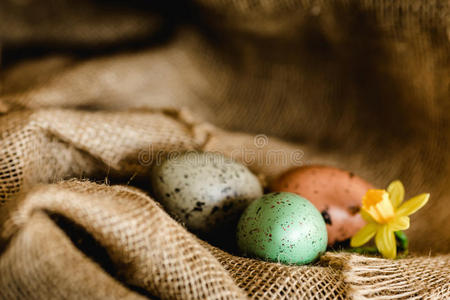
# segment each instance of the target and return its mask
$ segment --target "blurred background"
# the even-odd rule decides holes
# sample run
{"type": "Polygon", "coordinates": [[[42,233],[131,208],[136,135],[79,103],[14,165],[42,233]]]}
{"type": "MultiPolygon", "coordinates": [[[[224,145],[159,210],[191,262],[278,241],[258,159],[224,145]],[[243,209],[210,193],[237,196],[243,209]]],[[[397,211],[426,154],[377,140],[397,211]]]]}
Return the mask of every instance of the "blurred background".
{"type": "Polygon", "coordinates": [[[204,120],[227,130],[270,135],[309,149],[315,154],[311,162],[332,165],[353,171],[381,188],[397,177],[405,183],[408,197],[427,190],[433,194],[430,203],[413,218],[411,233],[412,247],[423,252],[448,252],[450,248],[448,225],[450,194],[450,44],[450,19],[448,1],[394,1],[234,0],[150,1],[88,0],[0,0],[1,81],[0,112],[4,114],[15,110],[48,107],[62,107],[86,110],[126,110],[136,108],[187,108],[199,120],[204,120]]]}

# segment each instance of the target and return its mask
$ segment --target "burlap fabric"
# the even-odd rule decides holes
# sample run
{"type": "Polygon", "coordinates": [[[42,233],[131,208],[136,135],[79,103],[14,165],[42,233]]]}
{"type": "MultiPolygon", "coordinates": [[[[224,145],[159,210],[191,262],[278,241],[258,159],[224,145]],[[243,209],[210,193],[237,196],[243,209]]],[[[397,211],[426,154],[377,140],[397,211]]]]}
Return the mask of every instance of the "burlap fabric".
{"type": "Polygon", "coordinates": [[[444,299],[450,297],[450,234],[448,228],[450,188],[450,113],[449,94],[450,62],[448,1],[198,1],[149,5],[143,2],[63,1],[6,1],[0,2],[0,36],[3,47],[0,104],[0,220],[1,228],[0,259],[0,299],[209,298],[315,298],[444,299]],[[173,220],[149,196],[149,174],[152,165],[170,152],[190,150],[219,151],[248,165],[265,182],[295,164],[322,163],[346,168],[381,186],[398,177],[406,184],[408,196],[428,190],[432,195],[430,203],[413,218],[410,235],[413,256],[394,261],[342,253],[327,253],[317,265],[300,267],[286,266],[243,258],[222,251],[196,238],[173,220]]]}

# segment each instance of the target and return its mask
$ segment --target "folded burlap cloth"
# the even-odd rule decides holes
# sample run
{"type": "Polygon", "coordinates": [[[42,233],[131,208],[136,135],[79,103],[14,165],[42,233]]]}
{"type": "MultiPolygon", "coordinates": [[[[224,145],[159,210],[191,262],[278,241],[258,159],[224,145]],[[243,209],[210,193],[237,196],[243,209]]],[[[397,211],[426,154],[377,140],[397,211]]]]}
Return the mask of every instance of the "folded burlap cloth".
{"type": "Polygon", "coordinates": [[[450,174],[450,82],[449,1],[317,0],[250,0],[134,1],[48,0],[32,1],[0,0],[0,44],[3,64],[0,73],[0,299],[29,299],[260,298],[450,299],[450,232],[449,228],[450,174]],[[192,235],[182,225],[172,220],[150,196],[149,178],[152,166],[170,152],[188,150],[218,151],[249,166],[265,183],[292,166],[317,163],[340,167],[356,173],[381,188],[398,177],[405,184],[407,197],[422,192],[431,192],[430,202],[410,220],[411,255],[406,259],[390,260],[329,251],[316,265],[288,266],[239,257],[214,247],[192,235]]]}
{"type": "MultiPolygon", "coordinates": [[[[197,124],[183,112],[169,111],[90,112],[60,109],[43,109],[34,111],[16,111],[3,116],[0,128],[2,139],[0,143],[2,163],[1,196],[7,203],[1,207],[1,219],[0,298],[47,299],[57,298],[80,299],[112,299],[153,297],[201,299],[208,298],[286,298],[301,297],[314,298],[381,297],[442,298],[449,296],[450,255],[413,257],[394,261],[342,253],[327,253],[316,266],[287,266],[234,256],[201,241],[168,216],[160,206],[144,192],[130,186],[101,184],[82,179],[107,177],[122,182],[135,181],[148,188],[149,169],[161,153],[189,150],[218,151],[230,156],[238,148],[244,153],[255,153],[264,158],[274,149],[282,157],[299,149],[271,138],[262,148],[250,135],[225,132],[206,124],[197,124]]],[[[255,173],[273,176],[289,166],[272,156],[273,161],[255,159],[250,166],[255,173]]],[[[246,156],[232,155],[239,160],[246,156]]]]}

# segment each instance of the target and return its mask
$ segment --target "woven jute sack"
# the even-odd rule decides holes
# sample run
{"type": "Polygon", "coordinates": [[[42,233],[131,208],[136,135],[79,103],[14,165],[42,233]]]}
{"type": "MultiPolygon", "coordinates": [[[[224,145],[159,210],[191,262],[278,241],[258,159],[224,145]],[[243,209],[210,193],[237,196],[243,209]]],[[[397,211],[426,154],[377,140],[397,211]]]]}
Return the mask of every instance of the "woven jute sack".
{"type": "MultiPolygon", "coordinates": [[[[404,183],[408,196],[428,191],[432,196],[430,202],[413,217],[408,235],[413,242],[410,248],[421,253],[450,253],[450,233],[445,224],[449,218],[450,184],[450,108],[449,104],[450,46],[448,35],[450,10],[448,1],[320,0],[187,0],[177,4],[167,1],[155,8],[144,0],[126,1],[87,1],[52,0],[30,1],[5,0],[0,2],[0,32],[4,65],[0,74],[0,112],[9,113],[16,111],[58,107],[94,111],[122,111],[134,108],[188,108],[196,117],[228,130],[273,136],[296,143],[296,148],[304,151],[303,163],[327,164],[354,172],[381,188],[398,178],[404,183]]],[[[241,143],[253,144],[253,139],[233,138],[228,144],[216,137],[214,142],[219,150],[239,151],[241,143]]],[[[67,172],[81,170],[88,174],[91,170],[76,159],[73,164],[62,162],[54,178],[59,178],[67,172]]],[[[275,164],[259,165],[267,176],[274,176],[283,168],[275,164]]],[[[58,133],[65,122],[56,120],[39,125],[58,133]]],[[[138,152],[149,147],[143,138],[131,147],[138,152]]],[[[118,162],[107,156],[104,177],[118,162]]],[[[166,130],[154,125],[148,129],[138,128],[138,135],[146,136],[148,131],[166,130]]],[[[6,193],[16,190],[21,183],[9,181],[8,187],[2,186],[6,193]]],[[[54,161],[52,146],[39,156],[54,161]]],[[[140,120],[124,120],[125,129],[140,120]]],[[[97,155],[103,145],[88,146],[97,155]]],[[[45,165],[35,176],[47,177],[45,165]]],[[[85,158],[85,152],[63,151],[85,158]]],[[[116,128],[105,129],[106,134],[116,134],[116,128]]],[[[64,140],[53,139],[56,149],[64,140]]],[[[34,184],[26,179],[23,186],[34,184]]]]}
{"type": "Polygon", "coordinates": [[[0,0],[0,37],[2,57],[0,76],[0,299],[226,298],[306,298],[449,299],[449,267],[450,235],[448,228],[450,189],[450,133],[449,80],[450,76],[449,1],[319,0],[194,0],[153,2],[149,1],[55,0],[26,1],[0,0]],[[411,219],[409,258],[394,261],[345,253],[328,253],[314,265],[295,267],[242,258],[201,241],[168,216],[151,197],[149,182],[152,166],[170,153],[192,150],[217,151],[244,163],[265,183],[292,166],[317,163],[344,168],[383,188],[396,177],[405,184],[407,196],[430,191],[431,201],[411,219]]]}
{"type": "Polygon", "coordinates": [[[182,299],[232,299],[249,298],[282,299],[306,298],[314,299],[379,298],[444,299],[450,297],[450,255],[426,256],[412,256],[406,259],[388,260],[337,252],[327,253],[315,265],[301,266],[289,266],[240,257],[226,252],[199,239],[170,217],[148,193],[148,183],[152,165],[158,163],[159,155],[190,150],[216,151],[247,164],[262,180],[269,179],[292,166],[292,162],[248,160],[238,153],[258,153],[265,159],[274,148],[284,155],[297,152],[297,146],[270,137],[262,147],[252,135],[224,131],[206,123],[197,122],[185,111],[163,110],[146,110],[119,112],[90,112],[65,109],[40,109],[11,112],[1,117],[1,196],[4,203],[0,208],[1,236],[0,275],[0,299],[143,299],[147,298],[182,299]]]}

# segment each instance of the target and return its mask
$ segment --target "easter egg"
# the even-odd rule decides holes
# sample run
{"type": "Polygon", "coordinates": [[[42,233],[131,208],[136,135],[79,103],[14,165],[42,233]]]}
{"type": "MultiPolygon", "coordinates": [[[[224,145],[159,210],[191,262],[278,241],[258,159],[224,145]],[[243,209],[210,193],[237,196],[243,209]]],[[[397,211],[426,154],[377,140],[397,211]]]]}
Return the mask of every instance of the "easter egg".
{"type": "Polygon", "coordinates": [[[309,263],[317,259],[326,250],[327,242],[327,235],[326,226],[321,214],[308,200],[293,193],[281,192],[267,194],[256,200],[247,207],[240,219],[237,228],[237,244],[239,249],[244,256],[257,257],[265,260],[290,264],[295,264],[300,265],[309,263]]]}
{"type": "Polygon", "coordinates": [[[229,229],[233,232],[240,215],[250,202],[262,195],[262,188],[258,178],[243,165],[216,153],[188,152],[166,160],[152,170],[152,183],[153,193],[166,210],[177,220],[186,225],[189,230],[202,235],[218,234],[229,229]]]}
{"type": "Polygon", "coordinates": [[[368,189],[374,188],[373,186],[361,178],[350,172],[331,167],[321,166],[305,166],[303,167],[295,168],[283,174],[271,184],[271,191],[278,192],[291,192],[304,197],[311,201],[322,214],[327,225],[328,237],[328,244],[332,245],[338,242],[343,241],[351,237],[361,228],[366,224],[359,213],[362,199],[368,189]]]}

